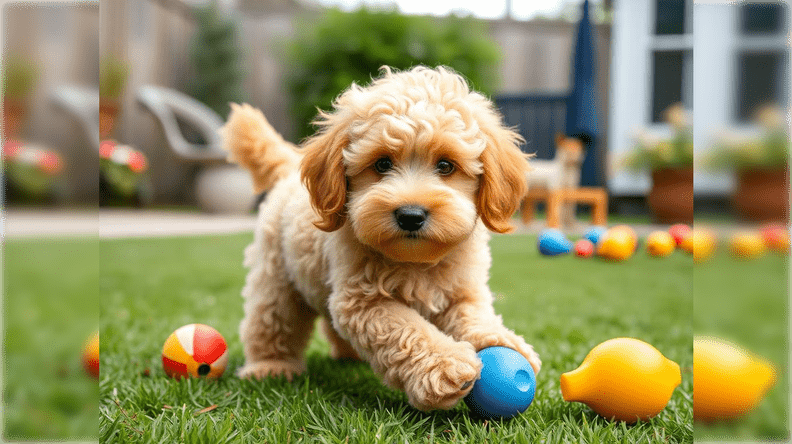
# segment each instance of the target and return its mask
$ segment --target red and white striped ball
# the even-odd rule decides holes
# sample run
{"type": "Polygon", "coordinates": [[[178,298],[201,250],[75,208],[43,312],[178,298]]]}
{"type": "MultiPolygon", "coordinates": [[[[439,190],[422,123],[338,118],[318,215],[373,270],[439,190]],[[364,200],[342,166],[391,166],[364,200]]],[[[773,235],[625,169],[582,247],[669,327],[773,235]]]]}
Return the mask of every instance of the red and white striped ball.
{"type": "Polygon", "coordinates": [[[168,376],[178,379],[190,376],[200,378],[217,378],[221,376],[226,368],[228,359],[226,342],[222,335],[212,327],[201,324],[189,324],[179,328],[171,334],[165,342],[162,353],[163,368],[168,376]]]}

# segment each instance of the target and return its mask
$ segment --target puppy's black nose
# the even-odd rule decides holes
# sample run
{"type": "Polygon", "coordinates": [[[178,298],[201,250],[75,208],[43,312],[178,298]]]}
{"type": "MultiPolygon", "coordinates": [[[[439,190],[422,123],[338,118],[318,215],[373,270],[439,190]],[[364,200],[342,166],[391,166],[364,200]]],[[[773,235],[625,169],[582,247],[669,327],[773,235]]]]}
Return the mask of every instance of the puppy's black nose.
{"type": "Polygon", "coordinates": [[[403,230],[411,232],[419,230],[423,226],[427,216],[427,211],[422,207],[414,205],[408,205],[399,208],[394,211],[394,213],[398,226],[403,230]]]}

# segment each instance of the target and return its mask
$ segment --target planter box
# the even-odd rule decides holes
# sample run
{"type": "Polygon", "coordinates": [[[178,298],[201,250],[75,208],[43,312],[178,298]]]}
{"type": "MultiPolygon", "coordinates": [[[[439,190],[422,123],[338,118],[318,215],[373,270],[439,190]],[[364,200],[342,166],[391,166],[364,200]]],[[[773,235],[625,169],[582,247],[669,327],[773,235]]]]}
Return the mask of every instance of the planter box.
{"type": "Polygon", "coordinates": [[[667,168],[652,171],[653,186],[648,197],[648,202],[656,221],[660,223],[670,224],[677,223],[693,223],[693,167],[667,168]]]}
{"type": "Polygon", "coordinates": [[[788,222],[789,206],[789,172],[787,168],[754,168],[737,172],[737,186],[732,199],[732,204],[735,211],[744,219],[757,222],[774,221],[788,222]]]}
{"type": "Polygon", "coordinates": [[[9,98],[5,98],[3,102],[3,124],[4,136],[6,140],[19,138],[27,113],[27,104],[24,100],[9,98]]]}
{"type": "Polygon", "coordinates": [[[114,128],[115,122],[120,110],[120,102],[116,99],[100,98],[99,109],[100,140],[104,140],[110,137],[114,128]]]}

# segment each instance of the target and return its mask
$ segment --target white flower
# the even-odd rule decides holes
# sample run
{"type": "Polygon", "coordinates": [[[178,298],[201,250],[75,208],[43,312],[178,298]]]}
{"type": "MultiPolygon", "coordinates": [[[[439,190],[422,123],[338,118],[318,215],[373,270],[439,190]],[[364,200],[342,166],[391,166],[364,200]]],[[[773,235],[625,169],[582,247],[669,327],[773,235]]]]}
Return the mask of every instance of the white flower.
{"type": "Polygon", "coordinates": [[[40,160],[44,155],[44,150],[40,148],[34,146],[24,145],[19,151],[17,155],[17,159],[20,163],[32,165],[37,165],[40,160]]]}
{"type": "Polygon", "coordinates": [[[127,165],[132,150],[129,146],[125,145],[118,145],[111,155],[110,160],[117,164],[123,165],[127,165]]]}

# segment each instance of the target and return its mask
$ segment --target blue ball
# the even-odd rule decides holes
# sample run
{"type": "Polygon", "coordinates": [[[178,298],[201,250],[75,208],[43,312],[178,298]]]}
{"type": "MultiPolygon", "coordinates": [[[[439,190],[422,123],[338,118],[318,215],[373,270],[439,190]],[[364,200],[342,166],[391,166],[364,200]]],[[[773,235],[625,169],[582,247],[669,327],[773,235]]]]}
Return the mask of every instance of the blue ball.
{"type": "Polygon", "coordinates": [[[556,229],[546,229],[538,236],[538,247],[541,255],[552,256],[569,253],[571,250],[573,245],[562,232],[556,229]]]}
{"type": "Polygon", "coordinates": [[[472,411],[484,418],[511,418],[525,411],[533,401],[536,387],[536,380],[534,372],[526,358],[514,350],[505,347],[497,346],[483,349],[477,353],[483,364],[480,377],[469,394],[464,398],[465,402],[472,411]]]}
{"type": "Polygon", "coordinates": [[[602,236],[607,232],[607,228],[598,226],[592,228],[587,231],[584,237],[595,245],[597,245],[602,236]]]}

